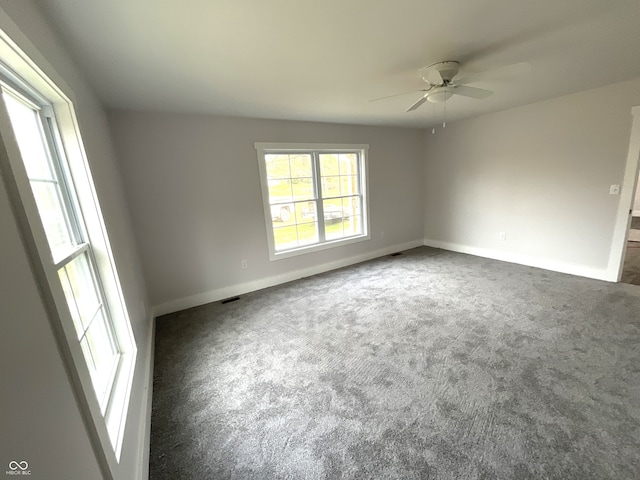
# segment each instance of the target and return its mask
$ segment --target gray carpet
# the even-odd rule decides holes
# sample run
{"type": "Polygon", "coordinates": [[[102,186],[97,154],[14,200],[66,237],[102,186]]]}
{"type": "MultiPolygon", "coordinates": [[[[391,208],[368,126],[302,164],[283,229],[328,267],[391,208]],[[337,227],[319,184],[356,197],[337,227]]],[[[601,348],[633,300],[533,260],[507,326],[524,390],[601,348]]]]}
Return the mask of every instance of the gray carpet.
{"type": "Polygon", "coordinates": [[[214,303],[157,319],[150,464],[150,479],[505,479],[622,480],[640,477],[640,287],[602,282],[424,247],[242,296],[228,304],[214,303]]]}
{"type": "MultiPolygon", "coordinates": [[[[628,241],[626,250],[621,279],[622,282],[636,285],[640,285],[640,242],[634,241],[628,241]]],[[[632,217],[631,225],[630,229],[640,231],[640,217],[632,217]]]]}
{"type": "Polygon", "coordinates": [[[621,279],[622,282],[640,286],[640,242],[635,242],[629,241],[627,244],[621,279]]]}

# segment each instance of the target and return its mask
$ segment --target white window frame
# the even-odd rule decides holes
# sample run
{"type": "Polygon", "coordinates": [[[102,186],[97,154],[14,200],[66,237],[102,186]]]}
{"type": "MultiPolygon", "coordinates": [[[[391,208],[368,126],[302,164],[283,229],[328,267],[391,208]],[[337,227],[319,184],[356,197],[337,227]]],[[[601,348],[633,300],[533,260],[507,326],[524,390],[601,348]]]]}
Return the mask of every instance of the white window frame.
{"type": "MultiPolygon", "coordinates": [[[[25,92],[25,85],[17,85],[12,81],[4,68],[0,67],[0,81],[1,101],[5,103],[9,100],[20,108],[33,113],[39,127],[36,140],[41,144],[49,165],[52,170],[47,178],[28,176],[30,184],[53,186],[58,195],[59,211],[63,214],[70,243],[63,253],[51,251],[55,268],[69,283],[68,269],[77,260],[83,260],[87,269],[88,277],[85,282],[76,282],[94,295],[95,301],[87,318],[81,325],[79,317],[77,326],[80,343],[85,342],[85,357],[88,363],[92,363],[98,352],[93,349],[87,337],[90,328],[94,325],[104,327],[105,335],[98,339],[111,350],[113,356],[105,372],[95,371],[92,377],[94,387],[99,388],[101,381],[104,385],[104,391],[96,392],[102,413],[106,414],[115,390],[115,383],[124,358],[116,335],[101,279],[97,270],[93,247],[89,240],[83,215],[80,208],[59,136],[54,114],[49,104],[34,92],[25,92]]],[[[73,297],[66,300],[73,302],[73,308],[77,309],[76,301],[73,297]]],[[[9,110],[9,120],[13,123],[9,110]]]]}
{"type": "MultiPolygon", "coordinates": [[[[253,145],[257,151],[266,229],[270,260],[276,260],[365,241],[370,239],[368,189],[368,164],[367,159],[369,144],[334,144],[280,143],[257,142],[253,145]],[[269,194],[265,155],[275,153],[305,153],[310,154],[315,158],[318,154],[333,153],[358,153],[359,169],[358,173],[360,182],[359,186],[362,205],[362,216],[363,230],[361,234],[333,240],[326,240],[323,235],[324,229],[320,224],[319,229],[319,239],[318,243],[277,251],[275,243],[272,213],[269,194]]],[[[317,219],[323,219],[321,186],[320,185],[320,173],[314,164],[313,179],[317,196],[318,211],[316,213],[317,219]]]]}
{"type": "Polygon", "coordinates": [[[4,85],[42,110],[41,119],[50,121],[51,129],[46,129],[48,145],[60,159],[59,180],[67,184],[66,201],[76,204],[77,212],[85,222],[72,222],[84,241],[75,251],[64,258],[53,258],[4,100],[0,98],[0,170],[10,197],[13,211],[19,224],[56,338],[98,460],[107,478],[112,477],[120,457],[137,353],[137,348],[111,248],[81,137],[72,99],[38,67],[4,32],[0,31],[0,74],[4,85]],[[59,266],[85,252],[93,264],[98,288],[104,302],[120,355],[113,373],[113,384],[106,399],[97,398],[89,369],[85,360],[58,273],[59,266]]]}

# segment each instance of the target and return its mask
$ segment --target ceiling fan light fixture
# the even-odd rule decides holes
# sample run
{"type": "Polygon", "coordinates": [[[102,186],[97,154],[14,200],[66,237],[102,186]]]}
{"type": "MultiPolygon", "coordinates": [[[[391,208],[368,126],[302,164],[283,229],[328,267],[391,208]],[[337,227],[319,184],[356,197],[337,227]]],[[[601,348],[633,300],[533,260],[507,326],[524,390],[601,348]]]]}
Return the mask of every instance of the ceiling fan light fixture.
{"type": "Polygon", "coordinates": [[[428,94],[427,95],[427,100],[432,103],[442,103],[449,99],[453,94],[453,92],[449,90],[441,90],[428,94]]]}

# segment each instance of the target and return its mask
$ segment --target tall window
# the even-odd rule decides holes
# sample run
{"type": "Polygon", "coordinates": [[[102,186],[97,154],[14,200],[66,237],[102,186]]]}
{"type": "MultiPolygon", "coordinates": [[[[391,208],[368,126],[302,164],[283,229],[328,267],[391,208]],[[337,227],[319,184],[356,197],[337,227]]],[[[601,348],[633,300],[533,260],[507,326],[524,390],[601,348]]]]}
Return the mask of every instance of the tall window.
{"type": "Polygon", "coordinates": [[[109,314],[96,270],[91,246],[85,233],[86,229],[66,175],[66,166],[61,155],[62,150],[57,143],[54,119],[29,99],[3,85],[2,93],[46,235],[84,356],[87,363],[101,408],[105,409],[112,389],[120,353],[109,318],[109,314]]]}
{"type": "MultiPolygon", "coordinates": [[[[56,309],[56,314],[76,367],[83,362],[78,374],[84,390],[86,381],[95,394],[89,407],[98,411],[115,452],[119,456],[136,351],[134,342],[107,240],[87,165],[83,161],[73,167],[67,159],[64,143],[57,125],[53,104],[45,96],[6,67],[0,65],[0,123],[10,168],[31,233],[56,309]]],[[[73,135],[76,148],[80,145],[78,136],[73,135]]],[[[59,98],[64,106],[71,107],[65,99],[59,98]]]]}
{"type": "Polygon", "coordinates": [[[365,156],[368,146],[357,145],[345,146],[324,145],[271,144],[256,143],[259,160],[268,237],[272,259],[293,255],[367,239],[368,235],[365,156]]]}

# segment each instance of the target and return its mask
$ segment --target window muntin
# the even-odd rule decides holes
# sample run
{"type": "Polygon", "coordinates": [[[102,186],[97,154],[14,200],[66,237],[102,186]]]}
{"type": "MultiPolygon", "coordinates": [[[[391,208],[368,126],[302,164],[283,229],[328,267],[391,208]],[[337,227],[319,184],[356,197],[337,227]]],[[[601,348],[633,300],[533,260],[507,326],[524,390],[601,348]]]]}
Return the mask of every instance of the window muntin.
{"type": "Polygon", "coordinates": [[[111,319],[97,272],[91,245],[86,238],[81,212],[74,199],[70,175],[64,173],[68,171],[62,155],[62,146],[55,144],[57,138],[53,116],[44,112],[50,110],[49,105],[38,105],[38,100],[19,93],[7,85],[2,84],[2,98],[5,104],[40,217],[71,315],[101,410],[105,414],[122,354],[117,342],[111,319]]]}
{"type": "Polygon", "coordinates": [[[320,146],[316,148],[294,145],[257,144],[268,234],[272,259],[368,238],[366,218],[366,191],[365,158],[366,146],[320,146]]]}

